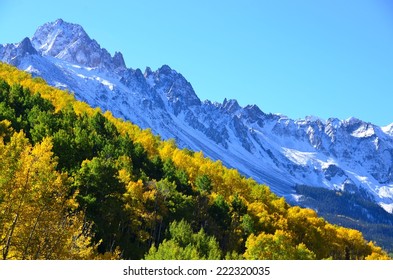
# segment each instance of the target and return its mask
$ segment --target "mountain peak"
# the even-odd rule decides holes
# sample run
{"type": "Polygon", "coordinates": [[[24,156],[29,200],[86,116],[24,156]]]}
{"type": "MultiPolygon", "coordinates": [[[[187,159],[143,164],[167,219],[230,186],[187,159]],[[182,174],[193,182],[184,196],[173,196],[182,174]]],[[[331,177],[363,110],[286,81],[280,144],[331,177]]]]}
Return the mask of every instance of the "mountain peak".
{"type": "Polygon", "coordinates": [[[121,52],[115,52],[114,56],[113,57],[113,62],[116,67],[122,67],[126,68],[125,62],[123,56],[121,52]]]}
{"type": "Polygon", "coordinates": [[[174,74],[175,71],[171,69],[168,65],[163,65],[158,69],[158,73],[162,75],[167,75],[174,74]]]}
{"type": "Polygon", "coordinates": [[[29,54],[34,55],[32,54],[37,54],[37,52],[32,45],[32,44],[29,38],[25,37],[18,46],[21,52],[21,54],[29,54]]]}
{"type": "Polygon", "coordinates": [[[63,19],[60,18],[56,20],[55,23],[56,24],[63,24],[64,23],[63,19]]]}
{"type": "Polygon", "coordinates": [[[148,66],[146,69],[144,75],[150,86],[159,92],[169,101],[170,105],[173,109],[173,112],[177,115],[183,110],[192,106],[202,104],[191,85],[182,75],[167,65],[162,65],[159,69],[153,72],[148,66]]]}
{"type": "Polygon", "coordinates": [[[57,19],[56,21],[47,23],[39,27],[36,31],[32,39],[33,44],[36,49],[40,51],[44,55],[56,57],[65,49],[63,48],[67,46],[77,42],[77,40],[87,42],[92,40],[89,37],[82,27],[79,25],[66,22],[61,19],[57,19]]]}
{"type": "Polygon", "coordinates": [[[232,113],[240,109],[242,109],[241,108],[236,99],[231,99],[227,100],[227,98],[225,98],[222,105],[224,109],[231,113],[232,113]]]}
{"type": "Polygon", "coordinates": [[[101,48],[99,44],[95,40],[91,39],[85,31],[80,25],[66,22],[61,19],[57,19],[56,21],[47,23],[38,28],[32,39],[32,43],[36,50],[44,56],[49,56],[61,59],[71,63],[73,63],[88,67],[103,67],[113,70],[120,67],[125,67],[124,59],[121,53],[115,53],[113,59],[106,49],[101,48]]]}

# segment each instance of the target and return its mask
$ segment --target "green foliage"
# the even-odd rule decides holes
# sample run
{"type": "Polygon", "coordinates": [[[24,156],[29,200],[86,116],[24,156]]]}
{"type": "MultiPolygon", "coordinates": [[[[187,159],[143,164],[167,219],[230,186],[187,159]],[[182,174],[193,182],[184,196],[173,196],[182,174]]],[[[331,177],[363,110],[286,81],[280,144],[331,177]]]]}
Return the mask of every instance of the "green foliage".
{"type": "Polygon", "coordinates": [[[212,217],[219,226],[223,229],[229,228],[230,221],[231,219],[229,215],[229,211],[230,209],[228,204],[225,200],[222,195],[218,195],[215,199],[213,204],[210,208],[209,212],[212,217]]]}
{"type": "Polygon", "coordinates": [[[247,212],[247,207],[244,202],[240,197],[238,194],[236,194],[231,201],[231,208],[234,210],[232,211],[236,213],[239,215],[245,215],[247,212]]]}
{"type": "Polygon", "coordinates": [[[243,231],[244,231],[246,235],[248,235],[252,233],[255,233],[254,222],[250,215],[249,214],[245,214],[243,217],[242,221],[242,225],[243,231]]]}
{"type": "Polygon", "coordinates": [[[170,181],[175,183],[177,187],[178,190],[186,194],[192,194],[191,186],[190,185],[188,181],[188,177],[186,172],[184,170],[177,168],[174,164],[172,160],[168,159],[168,160],[164,161],[163,166],[162,164],[163,176],[166,178],[170,181]]]}
{"type": "Polygon", "coordinates": [[[222,253],[217,242],[214,237],[211,237],[206,234],[203,229],[196,233],[193,232],[190,224],[189,224],[183,220],[179,222],[172,222],[169,227],[169,237],[162,242],[158,247],[152,246],[147,254],[146,253],[145,259],[150,260],[158,259],[165,260],[214,260],[221,259],[222,253]]]}
{"type": "Polygon", "coordinates": [[[198,191],[202,193],[210,193],[212,189],[212,182],[210,178],[206,175],[201,175],[203,176],[198,176],[195,181],[196,186],[198,191]]]}
{"type": "Polygon", "coordinates": [[[86,213],[86,217],[94,223],[93,229],[96,235],[95,236],[96,241],[103,240],[99,248],[102,253],[109,251],[114,251],[113,244],[119,244],[124,242],[123,238],[125,238],[120,230],[127,221],[122,219],[125,215],[122,206],[121,197],[125,190],[124,185],[117,179],[117,171],[112,160],[104,159],[95,156],[93,159],[84,161],[80,169],[75,175],[74,187],[79,191],[78,200],[81,207],[86,213]]]}

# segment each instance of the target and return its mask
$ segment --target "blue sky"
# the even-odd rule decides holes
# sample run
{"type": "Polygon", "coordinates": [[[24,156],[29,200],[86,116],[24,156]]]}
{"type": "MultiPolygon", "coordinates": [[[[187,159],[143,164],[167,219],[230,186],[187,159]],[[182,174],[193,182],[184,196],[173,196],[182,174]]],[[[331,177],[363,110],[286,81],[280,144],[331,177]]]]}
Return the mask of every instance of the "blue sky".
{"type": "Polygon", "coordinates": [[[353,116],[381,126],[393,123],[393,2],[389,0],[254,0],[232,1],[205,0],[93,1],[70,0],[62,1],[0,0],[0,43],[12,43],[21,41],[25,37],[31,37],[38,26],[58,18],[82,25],[88,34],[113,55],[115,51],[122,51],[128,67],[145,69],[148,65],[154,70],[165,64],[181,73],[192,85],[200,98],[220,102],[225,98],[238,100],[240,105],[257,104],[265,113],[281,113],[295,119],[311,115],[323,118],[335,117],[343,119],[353,116]]]}

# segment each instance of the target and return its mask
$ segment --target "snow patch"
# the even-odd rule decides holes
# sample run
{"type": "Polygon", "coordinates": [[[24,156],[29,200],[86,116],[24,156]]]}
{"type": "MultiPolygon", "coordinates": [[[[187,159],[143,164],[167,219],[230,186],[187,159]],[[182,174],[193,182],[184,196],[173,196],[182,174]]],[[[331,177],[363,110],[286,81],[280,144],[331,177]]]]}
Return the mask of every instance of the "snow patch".
{"type": "Polygon", "coordinates": [[[63,89],[67,88],[69,87],[65,84],[57,81],[54,82],[55,87],[57,87],[63,89]]]}
{"type": "Polygon", "coordinates": [[[353,132],[352,131],[351,135],[358,138],[364,138],[369,137],[375,134],[375,131],[372,125],[368,124],[363,124],[357,129],[353,132]]]}
{"type": "Polygon", "coordinates": [[[387,212],[393,214],[393,203],[388,204],[386,203],[385,203],[382,202],[378,204],[387,212]]]}
{"type": "Polygon", "coordinates": [[[95,77],[95,79],[105,86],[108,87],[109,90],[113,91],[114,87],[114,84],[110,82],[107,80],[103,79],[99,77],[95,77]]]}
{"type": "Polygon", "coordinates": [[[316,154],[312,152],[303,152],[293,149],[291,149],[283,147],[282,150],[284,155],[290,160],[294,163],[305,166],[307,166],[309,162],[314,161],[315,157],[316,154]]]}
{"type": "Polygon", "coordinates": [[[382,198],[389,198],[393,197],[393,187],[391,187],[383,186],[378,189],[378,195],[382,198]]]}
{"type": "Polygon", "coordinates": [[[32,66],[33,65],[29,65],[24,71],[28,72],[28,73],[40,75],[40,71],[32,66]]]}
{"type": "Polygon", "coordinates": [[[296,194],[292,194],[291,197],[295,202],[300,202],[301,200],[304,196],[302,195],[296,194]]]}
{"type": "Polygon", "coordinates": [[[386,134],[390,136],[393,136],[393,123],[390,124],[386,126],[382,127],[381,126],[382,131],[386,134]]]}

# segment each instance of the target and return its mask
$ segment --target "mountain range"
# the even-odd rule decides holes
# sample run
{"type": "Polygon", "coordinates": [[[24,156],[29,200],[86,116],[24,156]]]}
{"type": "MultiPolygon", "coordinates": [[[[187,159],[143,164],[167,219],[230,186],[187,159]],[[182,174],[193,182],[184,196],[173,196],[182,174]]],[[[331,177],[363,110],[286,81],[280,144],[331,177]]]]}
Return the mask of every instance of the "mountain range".
{"type": "Polygon", "coordinates": [[[128,68],[121,53],[117,51],[113,56],[88,35],[81,26],[58,19],[39,27],[33,37],[23,39],[20,43],[0,45],[0,60],[44,79],[48,84],[72,92],[76,98],[104,111],[109,110],[116,116],[132,122],[143,128],[148,128],[164,139],[175,139],[178,146],[203,153],[214,160],[220,160],[228,167],[237,169],[244,175],[269,186],[273,192],[284,197],[291,203],[316,209],[323,216],[336,222],[361,228],[365,225],[383,226],[383,233],[392,228],[393,221],[393,124],[383,127],[354,118],[343,120],[332,118],[325,120],[315,117],[293,120],[283,115],[265,113],[257,105],[240,106],[236,100],[225,100],[221,103],[199,99],[192,86],[180,73],[166,65],[154,71],[148,67],[144,70],[128,68]]]}

